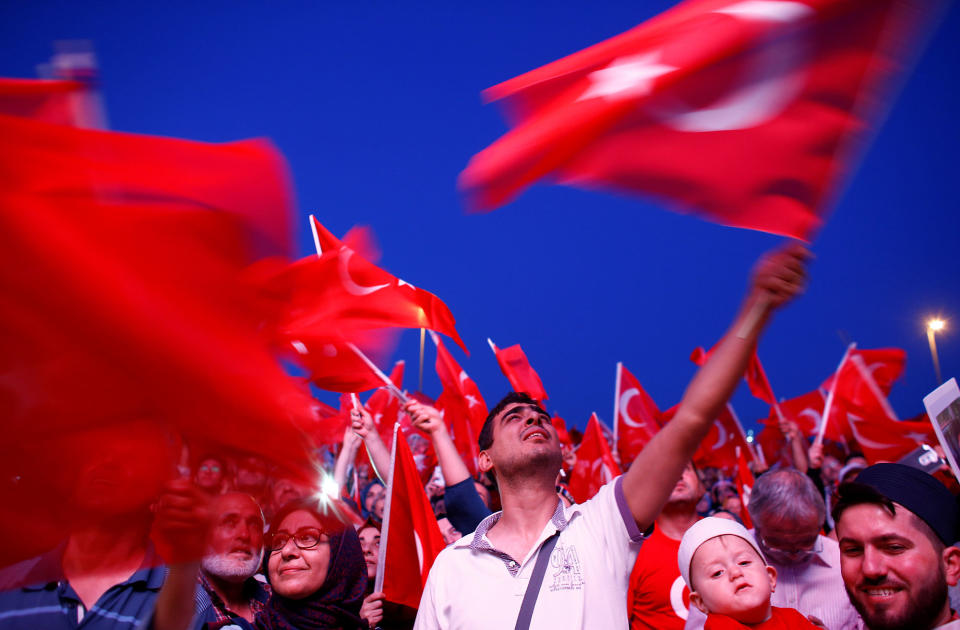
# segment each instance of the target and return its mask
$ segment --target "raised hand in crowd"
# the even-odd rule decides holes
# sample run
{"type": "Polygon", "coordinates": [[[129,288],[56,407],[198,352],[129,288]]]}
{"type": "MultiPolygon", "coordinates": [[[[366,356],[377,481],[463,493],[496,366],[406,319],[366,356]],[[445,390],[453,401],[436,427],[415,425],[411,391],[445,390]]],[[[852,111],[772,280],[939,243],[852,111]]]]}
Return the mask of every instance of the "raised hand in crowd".
{"type": "Polygon", "coordinates": [[[362,405],[356,404],[350,413],[351,427],[354,433],[363,441],[371,462],[378,477],[385,483],[389,482],[390,464],[390,453],[379,433],[371,415],[362,405]]]}
{"type": "Polygon", "coordinates": [[[342,443],[341,449],[335,461],[333,474],[334,480],[340,488],[345,487],[349,470],[354,464],[359,447],[363,442],[362,438],[355,432],[351,424],[345,428],[342,443]]]}
{"type": "Polygon", "coordinates": [[[822,466],[824,458],[823,450],[823,446],[815,441],[808,450],[808,456],[809,468],[819,470],[822,466]]]}

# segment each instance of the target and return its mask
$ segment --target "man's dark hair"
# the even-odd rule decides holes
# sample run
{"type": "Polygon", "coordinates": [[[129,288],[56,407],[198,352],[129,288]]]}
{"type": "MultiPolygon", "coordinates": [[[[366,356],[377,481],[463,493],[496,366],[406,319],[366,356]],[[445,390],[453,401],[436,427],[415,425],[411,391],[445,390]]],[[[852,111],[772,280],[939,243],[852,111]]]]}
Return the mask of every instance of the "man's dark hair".
{"type": "Polygon", "coordinates": [[[512,391],[497,403],[497,404],[489,413],[485,420],[478,438],[478,446],[481,451],[489,449],[493,443],[493,432],[494,418],[500,414],[507,406],[514,404],[525,404],[535,407],[546,414],[546,412],[537,400],[534,399],[525,393],[512,391]]]}
{"type": "Polygon", "coordinates": [[[846,465],[852,460],[857,458],[866,459],[864,454],[861,452],[853,450],[845,458],[843,464],[846,465]]]}
{"type": "MultiPolygon", "coordinates": [[[[880,506],[892,516],[896,514],[896,504],[871,486],[855,482],[847,482],[840,485],[838,492],[839,496],[837,504],[832,508],[832,515],[834,523],[838,524],[844,511],[857,505],[870,504],[880,506]]],[[[946,546],[933,529],[924,520],[907,510],[908,514],[913,525],[922,532],[931,543],[936,553],[941,554],[946,546]]]]}

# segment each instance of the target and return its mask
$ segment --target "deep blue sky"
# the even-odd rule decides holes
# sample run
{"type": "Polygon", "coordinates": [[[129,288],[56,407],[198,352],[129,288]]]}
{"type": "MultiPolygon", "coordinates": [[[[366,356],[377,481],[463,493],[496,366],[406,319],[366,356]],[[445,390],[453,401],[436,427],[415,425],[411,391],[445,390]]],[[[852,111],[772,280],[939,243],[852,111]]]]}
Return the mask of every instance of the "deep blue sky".
{"type": "MultiPolygon", "coordinates": [[[[695,345],[711,345],[726,327],[742,295],[748,270],[757,255],[782,240],[768,235],[718,226],[638,200],[542,184],[491,215],[466,215],[454,181],[469,158],[507,130],[496,105],[482,106],[480,90],[621,32],[672,5],[664,0],[615,4],[558,2],[517,3],[285,2],[53,2],[13,0],[0,6],[0,75],[28,77],[50,55],[54,39],[90,39],[98,54],[110,127],[119,130],[218,142],[263,135],[273,140],[291,163],[301,215],[298,230],[300,254],[312,251],[306,217],[311,210],[336,234],[358,223],[373,226],[383,251],[382,265],[401,277],[440,296],[451,307],[472,356],[453,350],[492,405],[509,388],[486,344],[489,335],[502,347],[521,342],[551,396],[547,407],[582,427],[593,410],[610,422],[616,361],[624,361],[663,409],[675,403],[695,370],[686,357],[695,345]]],[[[890,397],[901,419],[922,412],[921,398],[936,385],[923,327],[926,315],[941,312],[952,321],[938,342],[943,373],[948,378],[960,368],[960,229],[958,184],[960,11],[952,5],[903,88],[886,121],[813,246],[816,257],[808,292],[775,320],[759,349],[777,396],[790,397],[809,391],[834,369],[849,338],[863,347],[897,346],[908,350],[907,372],[890,397]]],[[[406,331],[395,357],[408,360],[407,388],[416,389],[417,331],[406,331]]],[[[733,401],[747,426],[768,410],[742,388],[733,401]]],[[[440,393],[428,339],[425,393],[440,393]]]]}

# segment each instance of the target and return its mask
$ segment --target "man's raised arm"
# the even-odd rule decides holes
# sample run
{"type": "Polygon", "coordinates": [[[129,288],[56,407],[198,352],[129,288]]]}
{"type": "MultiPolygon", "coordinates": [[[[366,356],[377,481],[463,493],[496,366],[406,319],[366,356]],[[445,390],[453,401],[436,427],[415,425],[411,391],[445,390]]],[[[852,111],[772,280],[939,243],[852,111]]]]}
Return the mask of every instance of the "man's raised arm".
{"type": "Polygon", "coordinates": [[[622,487],[628,505],[639,527],[644,530],[654,522],[680,476],[683,468],[691,458],[740,381],[759,337],[775,309],[787,302],[802,290],[806,278],[805,265],[810,256],[809,251],[797,242],[775,252],[765,255],[755,267],[750,288],[738,314],[729,330],[713,351],[705,365],[699,369],[685,392],[675,416],[658,433],[637,457],[623,478],[622,487]]]}

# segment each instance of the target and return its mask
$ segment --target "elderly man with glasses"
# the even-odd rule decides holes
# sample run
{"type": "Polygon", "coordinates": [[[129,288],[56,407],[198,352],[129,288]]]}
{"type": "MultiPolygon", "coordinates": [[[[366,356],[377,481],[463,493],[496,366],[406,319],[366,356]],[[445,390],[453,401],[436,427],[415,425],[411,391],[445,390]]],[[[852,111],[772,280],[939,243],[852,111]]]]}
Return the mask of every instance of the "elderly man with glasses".
{"type": "Polygon", "coordinates": [[[825,515],[824,500],[808,476],[794,469],[778,469],[758,477],[749,499],[748,512],[755,526],[754,535],[768,562],[777,572],[777,586],[770,600],[773,606],[795,608],[815,623],[831,630],[850,630],[864,627],[859,615],[846,597],[840,567],[840,554],[837,542],[819,534],[825,515]]]}

